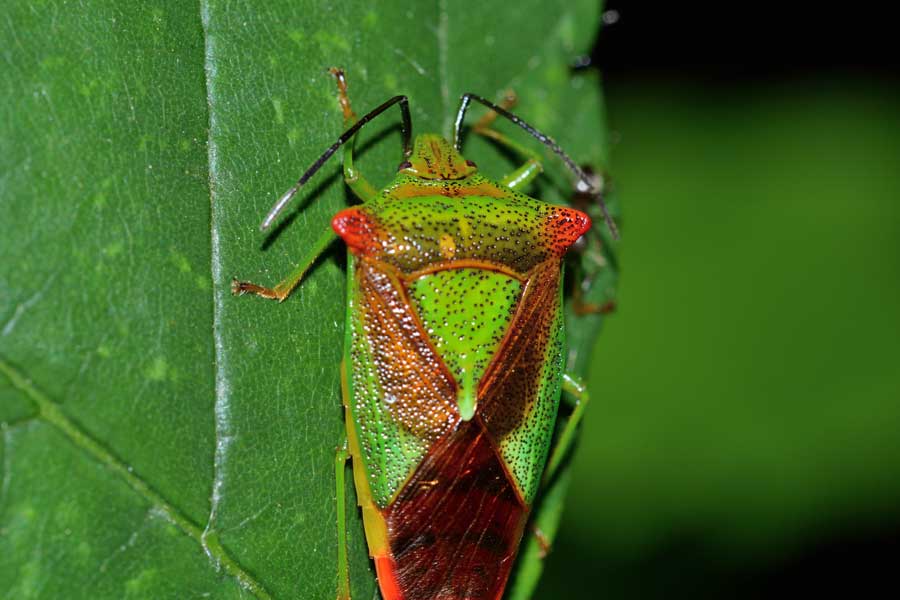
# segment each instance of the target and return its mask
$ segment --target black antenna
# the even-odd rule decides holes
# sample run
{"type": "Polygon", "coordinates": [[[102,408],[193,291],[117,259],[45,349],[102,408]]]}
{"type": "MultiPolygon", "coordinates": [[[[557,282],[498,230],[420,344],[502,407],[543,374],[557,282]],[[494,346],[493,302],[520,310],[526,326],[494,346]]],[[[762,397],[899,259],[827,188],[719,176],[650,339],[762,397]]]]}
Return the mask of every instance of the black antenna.
{"type": "Polygon", "coordinates": [[[399,95],[390,99],[368,113],[341,135],[339,139],[326,150],[300,178],[293,187],[283,194],[270,210],[260,226],[260,230],[264,231],[268,229],[298,191],[328,160],[341,146],[349,140],[366,124],[395,104],[399,104],[401,115],[401,132],[403,144],[403,160],[407,160],[412,155],[411,134],[411,119],[407,96],[399,95]]]}
{"type": "Polygon", "coordinates": [[[615,240],[619,239],[618,229],[607,208],[601,194],[602,190],[595,189],[589,177],[562,149],[553,139],[542,133],[519,117],[503,108],[477,95],[470,93],[466,93],[462,95],[454,127],[454,146],[456,150],[460,151],[461,140],[460,133],[465,114],[471,101],[475,100],[509,120],[523,129],[546,146],[562,159],[568,168],[575,174],[579,181],[579,187],[584,186],[582,191],[590,193],[596,197],[598,201],[607,226],[615,240]]]}

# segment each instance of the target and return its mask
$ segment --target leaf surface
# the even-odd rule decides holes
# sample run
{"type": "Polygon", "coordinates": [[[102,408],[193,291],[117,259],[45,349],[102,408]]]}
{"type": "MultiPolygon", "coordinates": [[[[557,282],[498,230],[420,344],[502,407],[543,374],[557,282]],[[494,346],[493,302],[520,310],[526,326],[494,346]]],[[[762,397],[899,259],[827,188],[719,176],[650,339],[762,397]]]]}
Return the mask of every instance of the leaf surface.
{"type": "MultiPolygon", "coordinates": [[[[0,508],[0,594],[14,598],[191,597],[331,598],[334,594],[336,545],[333,458],[342,430],[339,367],[343,336],[343,249],[336,245],[320,260],[301,289],[284,304],[229,295],[232,275],[270,285],[288,273],[349,198],[335,160],[318,174],[274,233],[263,237],[256,228],[269,206],[342,131],[341,116],[328,66],[345,67],[355,108],[360,114],[394,94],[409,94],[415,130],[448,133],[460,93],[469,90],[498,101],[510,87],[519,95],[518,113],[555,137],[581,162],[602,162],[605,143],[596,75],[572,75],[567,65],[589,50],[599,14],[591,2],[457,3],[346,2],[185,3],[13,2],[2,25],[5,59],[0,146],[0,256],[0,422],[2,426],[0,508]]],[[[400,159],[396,114],[373,123],[358,142],[358,164],[375,184],[386,183],[400,159]]],[[[357,515],[350,506],[353,597],[371,598],[375,588],[357,515]]],[[[464,152],[498,179],[514,162],[485,141],[472,139],[464,152]]],[[[548,175],[533,192],[550,201],[563,201],[571,184],[548,156],[548,175]]]]}

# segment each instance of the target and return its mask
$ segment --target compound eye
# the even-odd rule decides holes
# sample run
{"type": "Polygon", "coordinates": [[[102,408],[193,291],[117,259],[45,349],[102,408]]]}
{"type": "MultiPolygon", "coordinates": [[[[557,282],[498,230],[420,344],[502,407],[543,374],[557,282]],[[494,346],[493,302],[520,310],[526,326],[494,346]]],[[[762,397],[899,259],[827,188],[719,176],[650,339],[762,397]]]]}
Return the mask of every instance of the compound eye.
{"type": "Polygon", "coordinates": [[[410,161],[407,160],[403,162],[398,166],[398,171],[401,171],[405,169],[408,169],[412,167],[412,165],[410,161]]]}

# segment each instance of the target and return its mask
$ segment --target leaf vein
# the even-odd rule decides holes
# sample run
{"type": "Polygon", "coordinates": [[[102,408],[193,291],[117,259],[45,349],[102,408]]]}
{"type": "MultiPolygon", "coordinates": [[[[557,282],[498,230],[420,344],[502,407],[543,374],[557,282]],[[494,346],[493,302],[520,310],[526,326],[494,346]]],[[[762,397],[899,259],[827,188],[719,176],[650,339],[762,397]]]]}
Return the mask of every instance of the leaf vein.
{"type": "Polygon", "coordinates": [[[222,271],[221,248],[218,227],[216,189],[219,171],[218,158],[218,148],[214,137],[218,127],[215,109],[215,86],[216,70],[214,37],[210,32],[210,8],[208,0],[200,0],[200,11],[204,48],[204,68],[208,115],[207,144],[208,179],[210,202],[210,227],[212,296],[213,310],[212,333],[214,342],[215,444],[213,467],[213,481],[210,493],[210,513],[198,540],[209,558],[235,577],[249,591],[259,598],[268,599],[270,594],[240,564],[228,555],[221,543],[215,530],[215,524],[224,484],[224,465],[227,459],[228,449],[232,441],[230,409],[230,383],[227,377],[226,356],[223,337],[222,312],[223,304],[222,271]]]}
{"type": "Polygon", "coordinates": [[[215,539],[210,543],[204,543],[203,532],[199,526],[174,506],[144,480],[129,466],[96,440],[78,424],[67,416],[60,407],[34,385],[28,377],[0,357],[0,373],[6,376],[13,386],[34,402],[39,412],[38,418],[45,421],[56,428],[76,446],[111,471],[122,478],[132,489],[187,535],[199,543],[214,562],[237,580],[246,589],[257,597],[266,600],[271,598],[264,588],[238,563],[230,557],[215,539]]]}

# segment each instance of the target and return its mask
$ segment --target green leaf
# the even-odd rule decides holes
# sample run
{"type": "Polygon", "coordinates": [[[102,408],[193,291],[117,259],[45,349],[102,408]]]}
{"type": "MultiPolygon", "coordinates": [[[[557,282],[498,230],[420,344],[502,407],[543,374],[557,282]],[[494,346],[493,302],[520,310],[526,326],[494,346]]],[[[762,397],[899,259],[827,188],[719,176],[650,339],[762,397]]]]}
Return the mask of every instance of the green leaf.
{"type": "MultiPolygon", "coordinates": [[[[415,131],[449,131],[458,96],[466,90],[497,99],[510,87],[519,95],[518,113],[555,137],[579,162],[602,162],[605,144],[596,74],[572,74],[567,65],[589,49],[599,19],[594,2],[458,3],[352,2],[178,3],[47,0],[11,3],[3,26],[4,68],[0,150],[1,254],[0,285],[0,594],[13,598],[190,597],[329,598],[334,596],[336,547],[333,457],[342,429],[339,368],[343,336],[343,254],[339,246],[322,258],[298,294],[283,304],[229,295],[231,276],[272,284],[285,275],[348,199],[336,160],[321,171],[274,234],[263,238],[256,229],[268,206],[341,132],[342,120],[328,66],[345,67],[355,108],[361,112],[400,92],[410,95],[415,131]]],[[[384,116],[360,139],[358,164],[375,184],[386,182],[399,160],[397,119],[384,116]]],[[[350,506],[353,597],[371,599],[375,586],[357,513],[350,506]]],[[[487,142],[472,139],[464,151],[498,178],[512,163],[487,142]]],[[[571,184],[549,157],[549,173],[537,190],[548,200],[563,201],[571,184]]]]}

